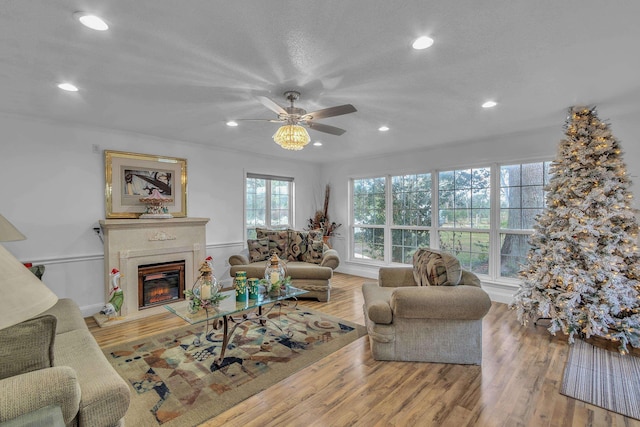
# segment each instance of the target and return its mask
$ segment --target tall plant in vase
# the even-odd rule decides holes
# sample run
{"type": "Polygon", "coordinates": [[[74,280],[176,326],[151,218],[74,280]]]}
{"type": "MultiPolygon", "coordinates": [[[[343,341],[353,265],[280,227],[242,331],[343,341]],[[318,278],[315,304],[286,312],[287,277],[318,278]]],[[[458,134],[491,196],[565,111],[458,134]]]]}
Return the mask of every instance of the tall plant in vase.
{"type": "Polygon", "coordinates": [[[336,230],[343,225],[330,220],[328,214],[329,201],[330,197],[330,186],[327,184],[325,188],[325,194],[323,210],[317,210],[312,218],[308,219],[308,230],[316,230],[323,229],[323,239],[326,244],[328,244],[329,237],[337,235],[336,230]]]}

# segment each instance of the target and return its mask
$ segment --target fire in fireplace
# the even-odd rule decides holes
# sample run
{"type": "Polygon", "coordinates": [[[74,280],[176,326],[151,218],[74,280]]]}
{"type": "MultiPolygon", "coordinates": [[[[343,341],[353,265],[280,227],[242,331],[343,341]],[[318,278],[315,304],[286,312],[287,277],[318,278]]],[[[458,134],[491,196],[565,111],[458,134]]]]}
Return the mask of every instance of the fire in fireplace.
{"type": "Polygon", "coordinates": [[[138,266],[138,300],[139,309],[144,309],[159,305],[184,299],[185,279],[185,260],[163,263],[138,266]]]}

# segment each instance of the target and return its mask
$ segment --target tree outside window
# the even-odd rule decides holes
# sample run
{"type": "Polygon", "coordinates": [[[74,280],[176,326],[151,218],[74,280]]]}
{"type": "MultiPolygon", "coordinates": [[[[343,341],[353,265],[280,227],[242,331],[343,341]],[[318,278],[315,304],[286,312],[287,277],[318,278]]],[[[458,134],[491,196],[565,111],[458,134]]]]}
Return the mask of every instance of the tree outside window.
{"type": "Polygon", "coordinates": [[[548,183],[550,176],[549,171],[550,161],[524,164],[504,165],[500,167],[500,238],[501,242],[500,259],[500,276],[505,277],[518,277],[518,272],[526,260],[527,252],[530,246],[528,242],[529,237],[532,232],[536,216],[542,213],[545,205],[545,193],[544,188],[548,183]]]}

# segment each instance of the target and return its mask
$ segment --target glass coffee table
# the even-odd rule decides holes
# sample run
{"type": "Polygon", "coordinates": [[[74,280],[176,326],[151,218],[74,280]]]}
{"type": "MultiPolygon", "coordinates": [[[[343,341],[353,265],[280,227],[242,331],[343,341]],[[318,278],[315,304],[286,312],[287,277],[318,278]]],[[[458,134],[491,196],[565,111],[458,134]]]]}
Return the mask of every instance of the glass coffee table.
{"type": "MultiPolygon", "coordinates": [[[[223,291],[222,295],[230,295],[225,299],[220,301],[218,305],[206,308],[202,308],[194,314],[189,312],[188,302],[163,306],[168,310],[193,325],[206,322],[205,336],[222,325],[223,329],[223,341],[220,355],[214,362],[219,365],[224,359],[224,355],[230,338],[240,324],[249,321],[263,325],[270,322],[282,331],[282,327],[267,316],[274,308],[281,307],[285,300],[293,300],[297,303],[297,297],[309,291],[293,287],[289,287],[278,295],[262,295],[257,299],[247,299],[247,301],[236,301],[235,290],[223,291]],[[229,323],[234,325],[229,331],[229,323]]],[[[193,345],[197,347],[201,344],[200,333],[194,338],[193,345]]]]}

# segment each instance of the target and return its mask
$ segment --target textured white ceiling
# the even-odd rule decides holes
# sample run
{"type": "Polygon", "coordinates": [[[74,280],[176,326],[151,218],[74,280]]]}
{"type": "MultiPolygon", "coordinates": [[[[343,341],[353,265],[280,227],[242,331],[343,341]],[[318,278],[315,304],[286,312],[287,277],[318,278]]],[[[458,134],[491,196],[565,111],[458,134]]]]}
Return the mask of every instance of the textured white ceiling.
{"type": "Polygon", "coordinates": [[[27,115],[62,122],[113,129],[316,162],[406,150],[552,126],[561,127],[567,106],[594,103],[611,113],[640,114],[640,24],[640,1],[571,0],[405,1],[372,0],[310,1],[114,0],[110,1],[14,0],[0,3],[0,113],[27,115]],[[323,148],[308,147],[300,152],[287,152],[270,139],[278,124],[266,122],[243,122],[238,128],[228,128],[225,121],[238,118],[276,118],[254,96],[265,95],[286,106],[282,92],[293,89],[303,93],[297,105],[309,111],[351,102],[359,112],[320,121],[347,130],[341,137],[310,131],[311,137],[324,143],[323,148]],[[71,15],[78,9],[102,15],[112,28],[106,32],[96,32],[79,25],[71,15]],[[422,52],[410,49],[413,38],[426,34],[436,39],[433,47],[422,52]],[[57,82],[69,80],[81,88],[78,94],[58,90],[57,82]],[[479,107],[488,98],[499,102],[498,107],[487,111],[479,107]],[[384,134],[376,130],[383,123],[392,129],[384,134]]]}

